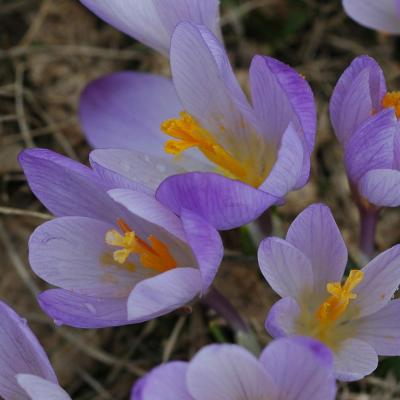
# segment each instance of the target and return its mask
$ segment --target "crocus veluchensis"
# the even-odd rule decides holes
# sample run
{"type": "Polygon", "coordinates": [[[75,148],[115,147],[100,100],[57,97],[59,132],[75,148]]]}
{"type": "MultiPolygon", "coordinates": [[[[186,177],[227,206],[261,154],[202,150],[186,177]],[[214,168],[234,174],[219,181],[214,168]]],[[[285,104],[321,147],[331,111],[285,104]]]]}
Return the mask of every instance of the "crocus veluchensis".
{"type": "Polygon", "coordinates": [[[262,353],[258,359],[246,350],[236,345],[209,345],[204,348],[189,362],[171,362],[155,368],[138,382],[133,389],[131,400],[259,400],[334,400],[336,391],[335,382],[332,367],[332,357],[330,351],[323,345],[315,341],[300,337],[289,339],[280,339],[271,343],[262,353]]]}
{"type": "Polygon", "coordinates": [[[189,211],[183,212],[180,219],[156,200],[126,179],[94,165],[92,169],[48,150],[32,148],[21,153],[19,159],[32,191],[57,218],[38,227],[31,236],[29,243],[29,261],[35,273],[49,283],[60,288],[46,291],[39,295],[39,302],[44,311],[57,322],[77,327],[95,328],[141,322],[162,315],[186,305],[206,292],[212,282],[222,257],[223,247],[217,231],[197,215],[189,211]]]}
{"type": "Polygon", "coordinates": [[[221,229],[228,229],[251,221],[273,204],[280,203],[287,193],[301,187],[307,182],[310,168],[310,156],[314,143],[316,127],[316,111],[312,93],[305,79],[287,65],[269,57],[256,56],[250,66],[251,105],[236,79],[223,46],[215,36],[203,26],[183,21],[176,29],[172,37],[170,54],[173,83],[161,77],[124,72],[110,75],[91,84],[83,94],[80,106],[80,114],[84,130],[94,147],[113,148],[119,147],[125,150],[95,150],[92,156],[95,162],[108,169],[135,180],[145,180],[147,173],[141,161],[144,157],[156,166],[159,173],[157,198],[179,215],[185,208],[197,213],[221,229]]]}
{"type": "Polygon", "coordinates": [[[378,30],[385,33],[398,34],[400,33],[400,0],[342,0],[344,9],[349,16],[360,24],[367,27],[378,30]]]}
{"type": "Polygon", "coordinates": [[[399,147],[400,129],[398,122],[400,115],[400,92],[387,90],[384,76],[382,70],[375,60],[367,56],[360,56],[353,61],[340,78],[334,90],[330,104],[330,116],[336,135],[344,148],[346,169],[349,180],[359,202],[367,208],[369,203],[377,207],[387,206],[392,207],[400,205],[400,155],[399,147]]]}
{"type": "Polygon", "coordinates": [[[42,347],[24,319],[20,318],[9,306],[0,301],[0,395],[3,400],[70,400],[69,396],[59,385],[54,371],[42,347]]]}
{"type": "Polygon", "coordinates": [[[400,300],[391,300],[400,283],[400,245],[395,246],[379,255],[360,270],[353,270],[344,276],[348,255],[343,239],[328,207],[318,204],[307,208],[294,220],[289,229],[285,240],[273,237],[265,239],[260,245],[258,257],[261,271],[270,285],[282,298],[271,308],[266,321],[266,328],[273,337],[297,335],[309,336],[321,341],[333,351],[335,373],[340,380],[357,380],[372,372],[378,365],[378,355],[400,355],[400,300]]]}

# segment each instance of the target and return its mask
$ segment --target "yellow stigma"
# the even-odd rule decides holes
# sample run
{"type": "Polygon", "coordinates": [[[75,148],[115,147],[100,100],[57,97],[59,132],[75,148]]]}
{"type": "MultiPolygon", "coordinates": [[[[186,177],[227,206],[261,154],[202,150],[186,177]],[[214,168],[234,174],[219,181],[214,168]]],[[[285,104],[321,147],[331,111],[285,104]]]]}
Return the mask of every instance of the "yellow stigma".
{"type": "Polygon", "coordinates": [[[174,138],[165,142],[165,152],[177,156],[191,148],[198,148],[208,160],[215,164],[230,176],[234,178],[245,182],[253,186],[258,187],[263,181],[265,177],[258,176],[251,169],[250,163],[243,163],[238,160],[218,143],[209,131],[204,128],[196,119],[187,112],[184,111],[180,113],[180,118],[170,119],[162,123],[161,130],[166,134],[174,138]]]}
{"type": "Polygon", "coordinates": [[[400,118],[400,91],[394,91],[392,92],[387,92],[383,98],[381,103],[383,108],[394,108],[397,118],[400,118]]]}
{"type": "Polygon", "coordinates": [[[351,291],[360,284],[364,277],[364,273],[359,270],[352,270],[349,275],[346,281],[342,286],[340,282],[332,282],[327,284],[327,290],[331,295],[319,308],[316,313],[317,320],[324,325],[335,321],[343,315],[348,308],[350,300],[354,299],[358,296],[351,291]]]}
{"type": "Polygon", "coordinates": [[[154,236],[150,235],[148,238],[149,244],[136,235],[134,231],[128,226],[124,220],[118,219],[118,224],[123,234],[122,235],[114,229],[107,232],[105,238],[106,243],[112,246],[122,248],[113,252],[113,259],[120,264],[124,264],[130,254],[135,254],[139,255],[140,261],[143,266],[157,271],[158,272],[164,272],[174,268],[178,265],[166,245],[154,236]]]}

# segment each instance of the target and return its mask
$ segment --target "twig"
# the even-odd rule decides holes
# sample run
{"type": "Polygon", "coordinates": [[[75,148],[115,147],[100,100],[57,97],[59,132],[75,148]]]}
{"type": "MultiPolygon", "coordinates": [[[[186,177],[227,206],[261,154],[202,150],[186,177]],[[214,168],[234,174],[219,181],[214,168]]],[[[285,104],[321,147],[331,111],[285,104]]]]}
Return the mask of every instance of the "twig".
{"type": "Polygon", "coordinates": [[[21,216],[33,217],[45,220],[49,220],[53,219],[53,216],[49,214],[34,211],[15,208],[7,207],[0,206],[0,214],[6,215],[21,216]]]}
{"type": "Polygon", "coordinates": [[[170,358],[177,341],[180,333],[182,330],[186,321],[187,317],[188,316],[184,315],[180,317],[175,325],[173,330],[165,345],[162,358],[163,363],[167,362],[170,358]]]}

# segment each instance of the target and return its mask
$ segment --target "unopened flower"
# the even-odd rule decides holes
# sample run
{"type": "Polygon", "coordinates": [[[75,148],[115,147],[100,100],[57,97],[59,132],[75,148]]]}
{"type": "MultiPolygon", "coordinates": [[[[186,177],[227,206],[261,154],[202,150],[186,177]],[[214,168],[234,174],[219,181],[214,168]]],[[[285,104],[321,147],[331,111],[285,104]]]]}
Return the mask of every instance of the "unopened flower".
{"type": "Polygon", "coordinates": [[[362,25],[385,33],[398,34],[400,33],[400,0],[342,0],[344,9],[350,17],[362,25]]]}
{"type": "Polygon", "coordinates": [[[400,153],[399,149],[400,137],[400,126],[398,122],[400,115],[400,92],[387,90],[383,73],[380,67],[371,57],[362,56],[355,59],[342,75],[335,88],[330,105],[331,120],[336,134],[344,149],[346,170],[353,190],[361,203],[366,203],[365,207],[368,208],[368,203],[378,207],[385,206],[394,207],[400,205],[400,153]]]}
{"type": "Polygon", "coordinates": [[[171,362],[155,368],[138,382],[133,389],[132,400],[157,400],[168,399],[191,400],[245,400],[249,399],[310,400],[334,400],[336,391],[335,382],[332,367],[332,357],[330,351],[320,343],[304,338],[299,337],[288,339],[280,339],[271,343],[262,353],[259,360],[246,350],[236,345],[223,344],[206,346],[189,362],[171,362]]]}
{"type": "Polygon", "coordinates": [[[29,258],[31,266],[35,273],[49,283],[60,288],[46,291],[39,295],[39,302],[44,311],[57,322],[77,327],[93,328],[141,322],[162,315],[186,305],[205,292],[212,282],[222,257],[223,249],[219,235],[206,221],[189,211],[183,213],[180,219],[156,200],[125,179],[98,166],[91,169],[48,150],[31,149],[22,152],[19,159],[32,190],[41,201],[57,218],[38,227],[31,236],[29,243],[29,258]]]}
{"type": "Polygon", "coordinates": [[[36,400],[70,400],[69,396],[59,385],[54,371],[45,352],[35,336],[28,326],[26,320],[21,318],[8,306],[4,303],[0,301],[0,395],[3,400],[25,400],[29,399],[36,400]]]}
{"type": "Polygon", "coordinates": [[[378,363],[378,355],[400,355],[400,301],[391,299],[400,284],[400,245],[395,246],[379,255],[360,270],[353,270],[344,276],[348,255],[343,239],[328,207],[318,204],[309,207],[300,214],[290,226],[285,240],[277,238],[267,238],[261,243],[258,256],[261,270],[264,276],[273,289],[283,298],[271,308],[266,321],[266,328],[273,337],[300,335],[312,337],[327,345],[334,353],[334,368],[337,377],[342,380],[357,380],[374,371],[378,363]]]}
{"type": "Polygon", "coordinates": [[[80,110],[83,126],[92,143],[101,147],[119,147],[125,150],[95,150],[92,155],[95,162],[134,180],[148,173],[135,160],[145,157],[158,168],[160,185],[156,197],[179,215],[183,209],[192,210],[211,222],[219,229],[228,229],[251,221],[273,204],[281,202],[287,193],[301,187],[307,182],[310,168],[310,156],[314,143],[316,127],[316,112],[312,92],[305,79],[287,65],[269,57],[255,56],[250,69],[252,104],[248,101],[235,76],[224,48],[217,38],[203,26],[183,21],[175,30],[171,44],[171,66],[174,86],[161,78],[123,73],[104,78],[92,84],[83,95],[80,110]],[[132,91],[132,85],[136,85],[138,90],[132,91]],[[167,173],[174,175],[164,180],[167,173]]]}

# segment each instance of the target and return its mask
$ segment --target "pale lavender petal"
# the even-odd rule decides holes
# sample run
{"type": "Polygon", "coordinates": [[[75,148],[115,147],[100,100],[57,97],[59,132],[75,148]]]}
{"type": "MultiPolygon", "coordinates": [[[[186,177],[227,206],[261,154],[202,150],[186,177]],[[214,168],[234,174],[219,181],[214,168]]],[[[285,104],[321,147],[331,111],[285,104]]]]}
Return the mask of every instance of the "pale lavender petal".
{"type": "Polygon", "coordinates": [[[163,146],[166,136],[161,132],[160,127],[162,122],[177,115],[181,110],[181,106],[171,81],[161,76],[124,71],[104,76],[90,83],[83,92],[80,99],[79,112],[82,127],[90,144],[97,148],[130,149],[143,152],[157,156],[166,156],[163,146]]]}
{"type": "Polygon", "coordinates": [[[334,400],[336,392],[335,378],[333,372],[333,359],[332,354],[328,348],[321,343],[308,338],[298,337],[292,338],[285,338],[274,341],[261,353],[260,360],[267,372],[273,379],[278,388],[278,395],[276,400],[334,400]]]}
{"type": "Polygon", "coordinates": [[[283,197],[297,186],[302,174],[303,160],[309,155],[305,153],[305,150],[299,134],[295,130],[292,124],[290,124],[283,135],[277,157],[277,160],[268,177],[265,182],[261,185],[259,189],[278,197],[283,197]]]}
{"type": "Polygon", "coordinates": [[[349,16],[360,24],[366,27],[393,34],[400,34],[400,16],[398,0],[343,0],[343,6],[346,12],[349,16]]]}
{"type": "Polygon", "coordinates": [[[130,294],[128,300],[128,317],[130,320],[151,319],[168,313],[181,307],[185,306],[192,301],[200,294],[202,286],[202,279],[199,270],[194,268],[175,268],[151,278],[144,280],[136,285],[130,294]]]}
{"type": "Polygon", "coordinates": [[[277,202],[277,198],[267,193],[252,187],[239,181],[229,179],[214,173],[187,173],[170,177],[163,181],[156,193],[156,198],[175,213],[181,215],[183,208],[192,211],[210,222],[216,229],[221,230],[231,229],[253,221],[269,207],[277,202]]]}
{"type": "Polygon", "coordinates": [[[71,400],[70,396],[57,384],[37,376],[28,374],[18,374],[17,377],[18,384],[22,387],[32,400],[71,400]]]}
{"type": "Polygon", "coordinates": [[[346,170],[349,178],[353,183],[357,184],[364,174],[369,171],[375,169],[379,169],[392,168],[394,161],[394,141],[398,128],[398,123],[393,109],[387,109],[370,118],[359,127],[349,139],[345,147],[345,160],[346,170]]]}
{"type": "Polygon", "coordinates": [[[385,306],[377,312],[360,319],[351,322],[357,331],[357,338],[358,338],[370,344],[376,351],[378,355],[389,356],[400,356],[400,300],[396,299],[391,301],[385,306]]]}
{"type": "Polygon", "coordinates": [[[277,338],[291,335],[295,335],[298,333],[296,323],[301,313],[300,307],[296,300],[290,297],[286,297],[276,302],[271,308],[268,314],[267,318],[265,322],[265,327],[267,331],[272,337],[277,338]]]}
{"type": "Polygon", "coordinates": [[[297,248],[288,242],[279,238],[274,237],[263,240],[260,245],[258,252],[258,260],[262,274],[273,290],[282,297],[292,297],[296,299],[300,298],[306,291],[312,290],[314,283],[313,273],[311,264],[307,257],[297,248]]]}
{"type": "Polygon", "coordinates": [[[322,300],[326,295],[326,283],[341,281],[347,262],[348,253],[343,239],[329,208],[322,204],[314,204],[305,209],[293,222],[290,227],[287,234],[286,240],[305,254],[311,262],[314,278],[315,292],[322,300]]]}
{"type": "Polygon", "coordinates": [[[389,169],[379,169],[370,171],[364,175],[359,184],[359,191],[369,202],[378,206],[395,207],[400,206],[400,171],[389,169]]]}
{"type": "Polygon", "coordinates": [[[6,400],[20,399],[24,400],[29,398],[17,383],[16,374],[21,373],[34,374],[44,378],[52,382],[57,383],[57,379],[46,354],[37,339],[28,326],[26,320],[21,319],[11,308],[1,301],[0,304],[0,396],[6,400]]]}
{"type": "Polygon", "coordinates": [[[370,315],[378,311],[386,305],[390,300],[400,284],[400,245],[396,245],[380,254],[367,264],[362,270],[364,273],[364,279],[354,290],[358,297],[350,303],[349,313],[352,309],[359,318],[365,316],[370,315]]]}
{"type": "Polygon", "coordinates": [[[136,383],[133,389],[131,400],[193,400],[186,388],[186,375],[188,367],[188,363],[184,362],[169,362],[169,363],[156,367],[143,377],[140,381],[136,383]]]}
{"type": "Polygon", "coordinates": [[[338,139],[343,143],[353,134],[360,124],[367,120],[373,113],[381,110],[381,101],[386,92],[386,86],[384,76],[382,70],[375,60],[367,56],[360,56],[354,60],[341,76],[334,90],[330,103],[330,113],[331,121],[338,139]]]}
{"type": "Polygon", "coordinates": [[[213,281],[223,257],[224,250],[222,241],[220,236],[213,226],[212,226],[205,220],[189,210],[183,210],[181,216],[184,229],[186,234],[187,240],[196,258],[200,271],[202,279],[202,289],[203,293],[209,288],[213,281]]]}
{"type": "Polygon", "coordinates": [[[104,298],[87,296],[61,289],[52,289],[41,293],[38,297],[39,304],[43,311],[51,317],[57,325],[65,325],[77,328],[88,328],[92,329],[124,325],[142,322],[146,319],[134,321],[128,321],[127,316],[127,302],[126,298],[104,298]]]}
{"type": "Polygon", "coordinates": [[[295,129],[300,131],[300,136],[304,135],[307,145],[308,152],[311,152],[314,145],[316,129],[316,107],[311,89],[306,80],[293,69],[287,65],[271,57],[255,56],[250,67],[250,78],[252,97],[254,109],[260,124],[261,132],[278,147],[282,136],[289,124],[292,123],[295,129]]]}
{"type": "Polygon", "coordinates": [[[378,362],[378,357],[376,351],[367,343],[361,340],[353,338],[349,338],[342,342],[340,347],[334,354],[334,369],[337,379],[343,381],[354,381],[362,379],[365,376],[373,372],[377,368],[378,362]]]}
{"type": "Polygon", "coordinates": [[[236,345],[225,345],[210,345],[202,349],[194,358],[190,363],[187,373],[187,385],[189,392],[195,400],[234,400],[276,398],[276,388],[272,380],[255,357],[246,350],[236,345]]]}

